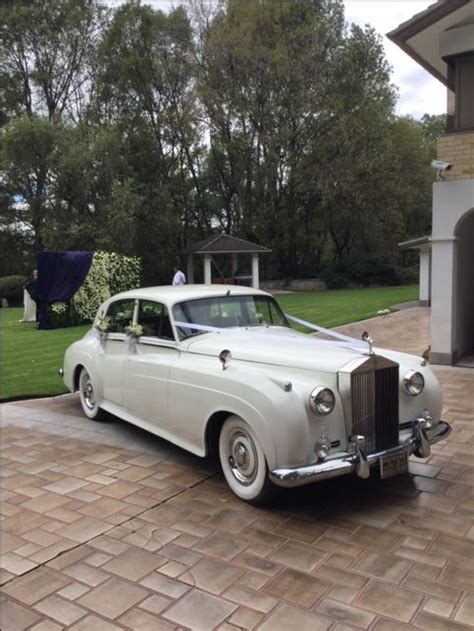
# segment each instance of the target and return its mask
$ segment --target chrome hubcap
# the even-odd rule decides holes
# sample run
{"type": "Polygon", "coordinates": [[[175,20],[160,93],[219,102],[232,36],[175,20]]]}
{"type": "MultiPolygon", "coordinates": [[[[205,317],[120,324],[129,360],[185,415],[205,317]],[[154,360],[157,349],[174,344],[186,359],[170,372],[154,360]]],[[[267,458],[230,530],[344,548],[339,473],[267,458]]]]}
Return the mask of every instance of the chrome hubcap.
{"type": "Polygon", "coordinates": [[[228,442],[228,461],[232,472],[237,481],[244,485],[250,485],[256,478],[258,466],[258,456],[252,438],[245,432],[241,430],[236,430],[230,436],[228,442]]]}
{"type": "Polygon", "coordinates": [[[95,406],[95,397],[93,387],[88,374],[84,375],[82,391],[83,397],[84,402],[88,409],[93,410],[95,406]]]}
{"type": "Polygon", "coordinates": [[[241,443],[239,443],[236,447],[234,451],[235,455],[235,460],[238,466],[241,467],[245,467],[246,464],[248,459],[248,453],[246,447],[241,443]]]}

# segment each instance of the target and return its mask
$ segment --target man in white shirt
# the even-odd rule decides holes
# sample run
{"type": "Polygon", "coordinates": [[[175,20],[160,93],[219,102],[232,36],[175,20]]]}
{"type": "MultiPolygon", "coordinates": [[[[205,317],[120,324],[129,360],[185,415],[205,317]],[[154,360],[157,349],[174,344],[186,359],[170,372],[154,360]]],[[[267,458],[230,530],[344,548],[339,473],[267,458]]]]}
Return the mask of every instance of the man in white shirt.
{"type": "Polygon", "coordinates": [[[184,273],[177,267],[175,267],[174,270],[174,274],[172,282],[173,287],[174,286],[182,285],[186,284],[186,277],[184,273]]]}

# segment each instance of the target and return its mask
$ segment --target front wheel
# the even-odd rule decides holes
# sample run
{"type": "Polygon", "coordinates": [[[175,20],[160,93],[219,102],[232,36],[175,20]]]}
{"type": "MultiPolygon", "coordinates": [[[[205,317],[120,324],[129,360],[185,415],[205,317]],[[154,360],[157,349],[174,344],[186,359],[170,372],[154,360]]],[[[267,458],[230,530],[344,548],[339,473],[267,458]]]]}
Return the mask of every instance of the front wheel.
{"type": "Polygon", "coordinates": [[[232,491],[241,499],[255,504],[267,501],[273,496],[276,489],[269,479],[265,456],[256,436],[247,423],[237,416],[230,416],[223,424],[219,438],[219,456],[222,469],[227,482],[232,491]]]}
{"type": "Polygon", "coordinates": [[[86,368],[82,368],[79,377],[79,390],[81,405],[84,413],[90,420],[101,421],[104,417],[104,412],[99,408],[96,397],[96,392],[94,388],[94,385],[86,368]]]}

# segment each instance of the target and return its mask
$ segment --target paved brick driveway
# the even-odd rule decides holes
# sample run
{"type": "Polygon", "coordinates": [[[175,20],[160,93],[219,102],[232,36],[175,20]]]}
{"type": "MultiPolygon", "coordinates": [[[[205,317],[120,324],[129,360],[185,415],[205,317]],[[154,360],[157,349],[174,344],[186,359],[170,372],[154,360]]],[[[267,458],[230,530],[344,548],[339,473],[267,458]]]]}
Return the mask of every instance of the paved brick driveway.
{"type": "MultiPolygon", "coordinates": [[[[246,505],[232,496],[210,462],[200,460],[143,433],[127,428],[122,442],[110,436],[123,430],[115,426],[102,426],[92,435],[81,429],[76,400],[71,397],[41,402],[4,405],[2,522],[3,574],[3,631],[31,628],[44,631],[65,628],[87,631],[121,629],[258,629],[273,631],[366,628],[381,630],[415,629],[468,629],[474,619],[473,522],[474,370],[437,369],[445,394],[445,418],[453,422],[454,431],[447,441],[435,447],[429,461],[413,460],[410,475],[385,481],[344,478],[285,493],[271,508],[261,509],[246,505]],[[59,418],[69,425],[68,435],[59,435],[59,418]],[[30,415],[38,421],[27,428],[19,421],[30,415]],[[50,410],[54,424],[42,423],[50,410]],[[135,450],[124,448],[132,439],[135,450]]],[[[352,333],[368,327],[379,344],[420,353],[427,345],[426,310],[415,309],[345,328],[352,333]]]]}

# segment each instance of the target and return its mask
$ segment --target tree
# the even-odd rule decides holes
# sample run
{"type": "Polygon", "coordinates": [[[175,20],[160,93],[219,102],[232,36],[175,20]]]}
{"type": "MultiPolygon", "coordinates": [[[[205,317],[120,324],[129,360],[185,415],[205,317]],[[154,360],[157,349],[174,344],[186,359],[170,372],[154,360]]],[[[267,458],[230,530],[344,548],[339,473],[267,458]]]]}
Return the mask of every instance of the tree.
{"type": "Polygon", "coordinates": [[[52,191],[54,187],[56,176],[54,165],[55,152],[59,138],[63,130],[60,126],[54,125],[46,119],[23,116],[12,120],[6,127],[2,141],[2,170],[4,175],[5,187],[10,201],[10,222],[21,221],[30,226],[34,233],[36,249],[42,249],[44,240],[43,235],[46,225],[48,212],[52,209],[52,191]]]}
{"type": "Polygon", "coordinates": [[[214,179],[213,188],[220,192],[222,210],[217,219],[226,231],[233,231],[269,244],[279,260],[278,273],[293,276],[309,261],[332,255],[326,241],[329,235],[337,259],[344,256],[352,245],[357,212],[361,205],[354,192],[354,183],[371,168],[370,162],[385,143],[384,133],[392,115],[394,96],[381,43],[372,30],[355,27],[346,34],[342,3],[296,0],[291,3],[277,1],[241,2],[228,0],[208,28],[201,55],[199,92],[204,105],[210,132],[210,155],[207,174],[214,179]]]}
{"type": "MultiPolygon", "coordinates": [[[[201,155],[201,131],[197,123],[195,94],[193,88],[194,62],[192,32],[186,11],[181,7],[166,14],[135,2],[130,2],[118,9],[103,39],[99,58],[102,69],[95,84],[94,110],[98,120],[117,126],[125,139],[129,179],[126,193],[140,197],[141,203],[134,216],[137,230],[141,234],[139,247],[145,259],[145,268],[164,279],[169,273],[169,261],[174,259],[177,248],[184,244],[184,234],[189,224],[199,222],[199,201],[205,195],[201,189],[200,169],[201,155]]],[[[115,191],[124,190],[122,183],[115,191]]]]}
{"type": "Polygon", "coordinates": [[[51,121],[55,116],[76,119],[81,116],[88,98],[89,73],[97,42],[106,14],[103,5],[96,0],[17,0],[11,3],[3,3],[1,11],[0,38],[0,50],[1,82],[4,88],[6,109],[14,115],[25,113],[31,117],[34,113],[47,116],[51,121]]]}
{"type": "Polygon", "coordinates": [[[441,115],[434,115],[424,114],[418,122],[420,128],[427,143],[434,147],[437,140],[446,133],[447,123],[447,116],[443,114],[441,115]]]}
{"type": "Polygon", "coordinates": [[[425,115],[420,122],[394,115],[395,94],[381,41],[372,29],[346,26],[342,0],[222,0],[218,3],[196,0],[165,13],[135,0],[128,0],[111,12],[98,0],[20,0],[2,3],[0,96],[1,157],[0,210],[3,235],[13,226],[26,226],[35,248],[108,249],[143,257],[145,283],[167,282],[178,249],[219,229],[272,247],[266,274],[283,277],[318,274],[326,264],[379,256],[398,261],[398,242],[429,230],[432,171],[429,167],[445,118],[425,115]]]}

